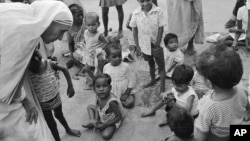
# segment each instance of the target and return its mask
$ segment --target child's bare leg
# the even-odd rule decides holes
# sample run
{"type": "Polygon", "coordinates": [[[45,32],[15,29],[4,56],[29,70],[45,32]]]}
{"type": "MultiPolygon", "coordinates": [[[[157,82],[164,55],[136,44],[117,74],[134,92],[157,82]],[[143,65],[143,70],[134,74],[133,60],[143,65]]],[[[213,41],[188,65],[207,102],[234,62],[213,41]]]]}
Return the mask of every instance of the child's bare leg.
{"type": "Polygon", "coordinates": [[[89,117],[89,121],[88,124],[84,125],[82,125],[82,127],[87,128],[93,128],[94,127],[96,122],[97,122],[98,118],[98,114],[96,108],[96,106],[92,105],[88,105],[87,109],[89,117]]]}
{"type": "Polygon", "coordinates": [[[107,7],[102,7],[102,16],[104,28],[104,36],[107,36],[108,34],[108,23],[109,17],[108,19],[109,8],[107,7]]]}
{"type": "Polygon", "coordinates": [[[145,113],[143,113],[142,112],[141,117],[146,117],[155,115],[155,112],[163,106],[164,104],[161,99],[151,110],[145,113]]]}
{"type": "Polygon", "coordinates": [[[161,80],[160,87],[160,91],[163,92],[165,91],[165,79],[166,75],[165,68],[165,63],[164,59],[163,48],[156,48],[158,49],[154,49],[153,52],[154,57],[155,61],[158,66],[159,71],[160,75],[160,82],[161,80]]]}
{"type": "Polygon", "coordinates": [[[101,131],[101,134],[104,139],[107,140],[111,139],[113,135],[116,130],[116,129],[115,125],[111,126],[110,126],[101,131]]]}
{"type": "Polygon", "coordinates": [[[68,134],[74,136],[80,137],[81,136],[81,132],[79,130],[71,129],[68,124],[63,114],[62,109],[62,105],[59,105],[58,107],[54,109],[54,114],[57,119],[58,119],[65,129],[67,133],[68,134]]]}
{"type": "Polygon", "coordinates": [[[192,37],[188,43],[188,45],[186,51],[189,55],[192,55],[196,53],[196,51],[194,49],[194,42],[193,44],[194,37],[192,37]]]}
{"type": "Polygon", "coordinates": [[[119,32],[123,30],[122,28],[123,26],[124,14],[122,5],[117,5],[116,7],[118,14],[119,28],[119,32]]]}
{"type": "Polygon", "coordinates": [[[153,56],[150,56],[149,58],[149,55],[147,59],[150,70],[150,73],[151,81],[144,86],[144,88],[147,88],[155,84],[156,80],[155,82],[155,62],[153,58],[153,56]]]}

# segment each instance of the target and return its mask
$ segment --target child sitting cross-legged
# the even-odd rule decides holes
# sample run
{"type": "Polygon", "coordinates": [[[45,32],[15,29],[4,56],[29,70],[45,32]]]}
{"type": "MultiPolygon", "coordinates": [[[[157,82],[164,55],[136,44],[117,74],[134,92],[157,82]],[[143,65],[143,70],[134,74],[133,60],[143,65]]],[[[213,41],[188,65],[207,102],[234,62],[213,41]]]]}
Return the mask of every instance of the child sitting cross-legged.
{"type": "Polygon", "coordinates": [[[194,138],[199,141],[226,141],[230,140],[230,125],[237,125],[243,124],[248,120],[250,116],[249,111],[249,102],[247,98],[248,94],[247,90],[237,84],[240,82],[243,72],[243,68],[242,61],[239,55],[234,51],[230,48],[223,44],[219,43],[214,46],[215,47],[210,47],[199,55],[195,63],[196,67],[198,71],[202,76],[204,82],[208,88],[213,89],[210,93],[204,96],[199,102],[199,115],[195,123],[195,128],[197,129],[194,135],[194,138]]]}
{"type": "Polygon", "coordinates": [[[193,117],[189,114],[185,108],[175,106],[175,107],[170,110],[166,115],[167,119],[168,119],[168,123],[169,127],[174,133],[175,134],[165,139],[164,141],[192,141],[193,139],[194,125],[194,121],[193,117]]]}
{"type": "Polygon", "coordinates": [[[99,74],[94,77],[93,83],[93,87],[94,91],[96,94],[96,101],[95,105],[89,105],[87,108],[89,116],[89,123],[85,125],[81,125],[85,128],[95,128],[100,130],[101,132],[102,137],[107,140],[111,138],[116,130],[118,129],[122,122],[124,117],[122,104],[121,103],[118,97],[113,93],[111,91],[112,86],[111,85],[111,77],[107,74],[99,74]]]}
{"type": "MultiPolygon", "coordinates": [[[[160,101],[149,111],[140,115],[143,117],[151,116],[155,114],[156,111],[166,104],[166,109],[165,109],[167,113],[174,105],[177,106],[185,108],[188,112],[189,113],[195,118],[198,116],[198,97],[192,87],[189,86],[191,80],[192,80],[194,73],[193,69],[189,66],[182,64],[184,65],[178,65],[174,70],[172,76],[172,81],[174,85],[174,87],[170,90],[163,93],[162,92],[162,97],[160,101]],[[172,101],[177,101],[173,105],[174,102],[172,101]]],[[[162,122],[164,123],[159,124],[159,126],[167,125],[167,121],[162,122]]]]}

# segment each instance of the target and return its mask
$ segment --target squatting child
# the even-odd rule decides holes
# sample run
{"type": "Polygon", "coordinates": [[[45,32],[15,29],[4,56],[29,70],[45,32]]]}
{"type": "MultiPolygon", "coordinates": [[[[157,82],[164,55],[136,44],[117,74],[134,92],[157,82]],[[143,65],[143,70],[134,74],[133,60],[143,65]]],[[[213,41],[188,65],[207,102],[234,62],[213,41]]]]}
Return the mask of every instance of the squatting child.
{"type": "MultiPolygon", "coordinates": [[[[167,113],[174,105],[177,106],[185,108],[188,112],[189,113],[195,118],[199,115],[198,108],[198,97],[192,87],[189,86],[194,74],[193,69],[189,66],[187,66],[183,64],[184,65],[178,65],[174,70],[172,76],[172,80],[174,87],[170,90],[163,93],[161,99],[151,110],[147,112],[142,114],[141,116],[144,117],[155,115],[155,112],[159,109],[164,105],[167,104],[166,108],[165,109],[167,113]],[[174,103],[173,105],[173,101],[175,101],[174,103]]],[[[161,126],[166,125],[168,121],[165,121],[158,126],[161,126]]]]}
{"type": "Polygon", "coordinates": [[[124,117],[122,105],[118,97],[113,93],[111,91],[112,86],[111,85],[111,77],[107,74],[99,74],[94,77],[93,83],[93,87],[94,91],[96,94],[96,100],[95,105],[89,105],[87,108],[89,116],[89,123],[85,125],[81,125],[85,128],[95,128],[100,130],[101,132],[102,137],[107,140],[111,138],[116,130],[118,129],[122,122],[124,117]]]}

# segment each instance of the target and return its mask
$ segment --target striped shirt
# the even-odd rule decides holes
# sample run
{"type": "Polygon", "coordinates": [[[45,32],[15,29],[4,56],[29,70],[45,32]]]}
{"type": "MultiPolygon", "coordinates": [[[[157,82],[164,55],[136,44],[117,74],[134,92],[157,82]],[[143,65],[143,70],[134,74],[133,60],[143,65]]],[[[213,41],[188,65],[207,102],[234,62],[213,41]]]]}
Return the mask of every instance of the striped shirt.
{"type": "Polygon", "coordinates": [[[233,124],[243,124],[243,119],[246,114],[247,114],[246,109],[246,107],[248,103],[247,96],[248,94],[246,90],[239,86],[234,87],[235,91],[235,92],[234,96],[229,99],[221,101],[216,101],[212,99],[212,95],[214,95],[213,91],[212,90],[210,94],[204,96],[199,102],[199,116],[196,121],[195,123],[195,127],[201,131],[204,132],[208,132],[212,133],[212,136],[214,136],[218,138],[228,138],[230,133],[229,127],[233,124]]]}
{"type": "Polygon", "coordinates": [[[46,60],[46,62],[47,66],[45,71],[41,73],[34,73],[30,71],[30,78],[35,92],[41,107],[44,110],[48,109],[47,110],[56,108],[57,106],[61,104],[61,102],[59,94],[59,82],[58,78],[54,69],[52,68],[51,63],[49,60],[46,60]]]}

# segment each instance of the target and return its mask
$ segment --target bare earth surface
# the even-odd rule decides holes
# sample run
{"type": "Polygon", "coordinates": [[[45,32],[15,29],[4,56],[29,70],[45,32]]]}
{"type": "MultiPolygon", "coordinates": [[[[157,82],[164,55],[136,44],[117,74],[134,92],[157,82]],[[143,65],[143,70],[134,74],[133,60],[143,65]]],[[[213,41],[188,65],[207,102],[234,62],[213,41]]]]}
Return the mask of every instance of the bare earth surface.
{"type": "MultiPolygon", "coordinates": [[[[158,91],[159,87],[158,84],[153,87],[143,90],[140,86],[144,83],[149,80],[149,75],[147,65],[144,61],[141,60],[131,64],[137,70],[139,79],[136,97],[136,105],[132,110],[125,109],[126,118],[121,126],[114,135],[111,141],[160,141],[173,134],[168,127],[159,128],[158,125],[165,117],[165,113],[163,110],[157,111],[156,116],[145,118],[140,117],[141,113],[147,110],[157,101],[159,95],[158,91]]],[[[62,141],[101,141],[103,140],[98,132],[82,128],[81,125],[88,122],[87,105],[94,103],[95,94],[90,90],[84,90],[85,84],[85,78],[81,76],[80,80],[73,80],[73,82],[76,93],[74,97],[70,99],[66,96],[67,84],[65,79],[61,72],[61,90],[61,94],[64,114],[70,126],[75,129],[79,129],[83,135],[80,138],[67,135],[59,122],[57,121],[62,141]]],[[[224,29],[224,25],[231,15],[235,0],[203,0],[203,7],[205,27],[205,35],[207,36],[217,32],[228,32],[224,29]]],[[[122,40],[123,48],[126,49],[128,45],[127,40],[132,36],[125,27],[126,20],[132,11],[139,6],[136,0],[129,0],[123,5],[125,17],[124,22],[124,37],[122,40]]],[[[250,60],[249,57],[250,55],[244,47],[240,47],[238,52],[242,58],[244,65],[244,74],[242,78],[242,84],[247,87],[248,85],[248,78],[250,69],[249,64],[250,60]]],[[[101,21],[101,9],[99,6],[99,0],[82,0],[82,2],[86,11],[96,11],[100,16],[101,21]]],[[[56,47],[55,56],[57,56],[60,64],[66,66],[65,64],[70,58],[63,57],[61,52],[66,49],[65,46],[65,42],[56,42],[56,47]]],[[[118,29],[117,13],[115,8],[110,8],[109,19],[110,26],[114,31],[118,29]]],[[[210,44],[205,42],[203,45],[194,45],[198,54],[210,44]]],[[[159,6],[163,9],[166,15],[166,0],[158,0],[159,6]]],[[[185,63],[191,65],[193,64],[193,56],[189,56],[185,55],[185,63]]],[[[166,88],[168,89],[172,87],[171,81],[167,80],[166,83],[166,88]]],[[[69,70],[72,75],[76,70],[74,67],[69,70]]],[[[101,23],[99,30],[103,32],[103,26],[101,23]]],[[[167,26],[164,31],[167,33],[167,26]]]]}

